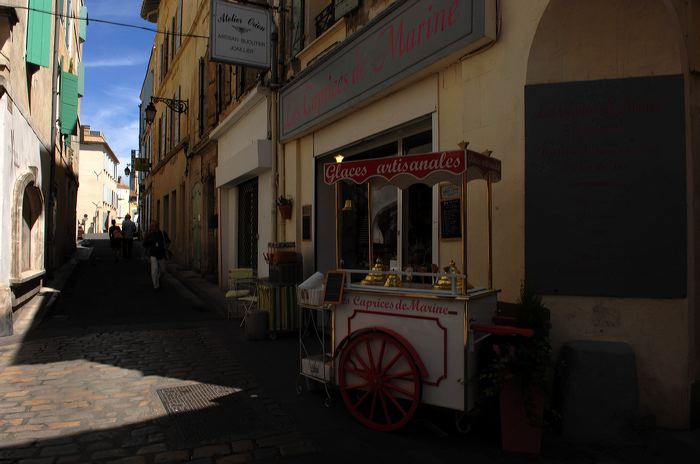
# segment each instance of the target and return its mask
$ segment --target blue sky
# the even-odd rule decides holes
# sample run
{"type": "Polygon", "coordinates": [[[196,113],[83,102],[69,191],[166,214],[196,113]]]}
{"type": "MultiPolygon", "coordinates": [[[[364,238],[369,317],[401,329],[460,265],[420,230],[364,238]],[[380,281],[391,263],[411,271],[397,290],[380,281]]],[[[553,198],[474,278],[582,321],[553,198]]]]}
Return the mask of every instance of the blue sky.
{"type": "MultiPolygon", "coordinates": [[[[81,123],[90,125],[92,130],[103,132],[111,148],[120,159],[119,172],[123,176],[123,170],[130,161],[130,153],[132,149],[138,149],[138,113],[139,97],[155,33],[139,29],[121,27],[92,21],[89,21],[83,59],[85,66],[85,93],[81,103],[81,123]]],[[[91,18],[101,19],[148,27],[154,29],[155,24],[144,21],[140,16],[141,0],[84,0],[91,18]]]]}

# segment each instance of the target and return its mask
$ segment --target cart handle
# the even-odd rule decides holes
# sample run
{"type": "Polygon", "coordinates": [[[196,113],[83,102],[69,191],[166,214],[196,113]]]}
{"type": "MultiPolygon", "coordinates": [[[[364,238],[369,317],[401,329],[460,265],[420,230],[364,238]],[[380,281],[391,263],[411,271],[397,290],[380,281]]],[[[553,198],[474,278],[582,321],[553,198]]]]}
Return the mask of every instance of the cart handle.
{"type": "Polygon", "coordinates": [[[487,333],[497,335],[520,335],[526,337],[530,337],[534,336],[534,330],[525,328],[521,328],[510,326],[493,325],[477,324],[471,324],[471,330],[476,333],[487,333]]]}

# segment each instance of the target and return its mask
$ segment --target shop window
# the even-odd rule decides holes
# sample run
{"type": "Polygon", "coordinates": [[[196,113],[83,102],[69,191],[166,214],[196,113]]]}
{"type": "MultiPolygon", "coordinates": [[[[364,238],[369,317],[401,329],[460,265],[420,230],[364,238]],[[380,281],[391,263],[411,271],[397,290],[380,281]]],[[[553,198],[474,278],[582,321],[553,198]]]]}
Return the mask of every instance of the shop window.
{"type": "Polygon", "coordinates": [[[170,225],[170,199],[169,195],[165,195],[163,202],[163,215],[164,213],[163,221],[161,225],[161,229],[165,230],[168,234],[172,232],[170,225]]]}
{"type": "Polygon", "coordinates": [[[304,47],[304,0],[292,0],[291,5],[291,12],[289,16],[289,30],[291,31],[290,38],[290,47],[291,55],[293,56],[300,52],[304,47]]]}
{"type": "Polygon", "coordinates": [[[205,91],[206,85],[205,81],[206,77],[206,69],[204,59],[200,57],[199,64],[199,79],[198,98],[199,102],[198,115],[198,133],[200,137],[203,135],[205,127],[205,91]]]}
{"type": "Polygon", "coordinates": [[[174,240],[177,234],[177,207],[178,209],[177,200],[177,191],[173,190],[171,193],[172,203],[172,210],[171,214],[172,222],[170,229],[170,237],[174,240]]]}

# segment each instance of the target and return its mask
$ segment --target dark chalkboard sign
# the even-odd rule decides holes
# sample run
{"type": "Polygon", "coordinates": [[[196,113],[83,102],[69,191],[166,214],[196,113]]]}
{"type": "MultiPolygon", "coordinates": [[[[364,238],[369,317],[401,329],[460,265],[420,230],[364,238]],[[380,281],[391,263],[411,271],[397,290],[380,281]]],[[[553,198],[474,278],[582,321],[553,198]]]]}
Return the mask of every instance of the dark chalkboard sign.
{"type": "Polygon", "coordinates": [[[686,296],[687,270],[687,220],[684,87],[682,75],[531,85],[525,87],[525,263],[526,277],[539,293],[548,294],[626,297],[681,298],[686,296]]]}
{"type": "Polygon", "coordinates": [[[330,271],[326,273],[325,282],[325,287],[323,303],[326,304],[339,304],[342,300],[345,276],[345,272],[339,271],[330,271]]]}
{"type": "Polygon", "coordinates": [[[444,200],[440,202],[440,234],[442,239],[457,239],[461,238],[461,202],[459,198],[456,199],[444,200]]]}

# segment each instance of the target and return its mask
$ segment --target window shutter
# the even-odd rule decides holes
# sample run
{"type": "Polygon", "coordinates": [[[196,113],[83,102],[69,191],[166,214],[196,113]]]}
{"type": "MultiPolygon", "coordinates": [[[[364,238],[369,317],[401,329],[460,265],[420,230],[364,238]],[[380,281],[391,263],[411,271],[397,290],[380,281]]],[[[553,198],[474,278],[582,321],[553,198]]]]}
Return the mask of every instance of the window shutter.
{"type": "Polygon", "coordinates": [[[26,61],[44,67],[49,67],[50,62],[51,44],[51,20],[52,4],[51,0],[30,0],[29,5],[27,34],[26,55],[26,61]]]}
{"type": "Polygon", "coordinates": [[[70,47],[70,38],[72,34],[71,27],[71,20],[72,16],[71,5],[71,0],[67,0],[66,17],[66,28],[65,39],[66,47],[70,47]]]}
{"type": "Polygon", "coordinates": [[[61,134],[74,134],[77,125],[78,93],[78,76],[62,71],[61,76],[60,114],[61,134]]]}
{"type": "Polygon", "coordinates": [[[84,95],[85,74],[84,76],[85,70],[84,64],[81,60],[78,65],[78,82],[77,93],[79,97],[85,96],[84,95]]]}
{"type": "Polygon", "coordinates": [[[79,35],[80,40],[85,43],[86,38],[88,19],[88,12],[87,7],[83,6],[80,9],[79,35]]]}

